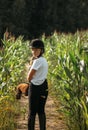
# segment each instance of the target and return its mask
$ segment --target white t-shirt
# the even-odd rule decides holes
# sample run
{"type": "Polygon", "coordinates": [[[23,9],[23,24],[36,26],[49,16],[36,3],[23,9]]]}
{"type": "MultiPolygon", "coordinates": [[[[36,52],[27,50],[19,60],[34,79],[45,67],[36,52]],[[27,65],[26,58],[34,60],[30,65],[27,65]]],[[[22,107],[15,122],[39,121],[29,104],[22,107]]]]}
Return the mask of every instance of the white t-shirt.
{"type": "Polygon", "coordinates": [[[34,60],[32,65],[30,69],[31,72],[31,69],[37,70],[36,71],[35,75],[34,75],[32,80],[30,81],[35,85],[41,85],[45,80],[47,76],[48,70],[48,64],[45,58],[44,57],[40,57],[34,60]]]}

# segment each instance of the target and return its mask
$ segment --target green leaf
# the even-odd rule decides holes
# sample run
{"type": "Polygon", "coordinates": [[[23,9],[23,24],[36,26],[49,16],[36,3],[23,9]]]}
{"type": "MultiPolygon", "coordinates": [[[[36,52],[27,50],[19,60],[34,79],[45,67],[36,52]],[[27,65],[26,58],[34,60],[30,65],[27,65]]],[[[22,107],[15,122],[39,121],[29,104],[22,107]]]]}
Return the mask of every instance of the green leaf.
{"type": "Polygon", "coordinates": [[[72,79],[71,73],[69,68],[68,67],[64,67],[65,72],[67,76],[71,79],[72,79]]]}

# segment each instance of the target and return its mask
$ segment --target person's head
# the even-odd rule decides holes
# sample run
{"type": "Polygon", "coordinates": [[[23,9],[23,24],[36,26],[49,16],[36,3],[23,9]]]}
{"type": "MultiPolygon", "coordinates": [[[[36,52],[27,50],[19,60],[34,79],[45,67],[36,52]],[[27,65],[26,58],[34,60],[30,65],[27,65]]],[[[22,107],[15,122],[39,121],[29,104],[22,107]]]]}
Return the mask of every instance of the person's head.
{"type": "Polygon", "coordinates": [[[38,57],[42,56],[42,55],[44,52],[44,44],[41,40],[37,39],[36,39],[32,40],[32,41],[30,45],[31,50],[32,48],[32,52],[33,56],[37,58],[38,57]]]}

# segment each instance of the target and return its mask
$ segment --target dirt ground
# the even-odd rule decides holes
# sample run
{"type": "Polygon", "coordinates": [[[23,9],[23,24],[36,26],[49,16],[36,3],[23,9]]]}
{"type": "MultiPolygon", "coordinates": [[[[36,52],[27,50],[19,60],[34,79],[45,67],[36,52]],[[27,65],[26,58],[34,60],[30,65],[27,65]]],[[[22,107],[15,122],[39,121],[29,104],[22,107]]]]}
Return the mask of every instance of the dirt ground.
{"type": "MultiPolygon", "coordinates": [[[[46,124],[47,130],[67,130],[66,127],[65,122],[63,120],[62,114],[61,116],[56,110],[57,109],[52,98],[49,96],[46,104],[46,110],[45,108],[46,112],[46,124]]],[[[21,113],[16,120],[17,122],[17,130],[27,130],[27,124],[28,110],[28,97],[23,96],[21,99],[20,101],[19,99],[20,105],[20,109],[21,113]]],[[[39,127],[38,116],[36,116],[35,129],[35,130],[39,130],[39,127]]]]}

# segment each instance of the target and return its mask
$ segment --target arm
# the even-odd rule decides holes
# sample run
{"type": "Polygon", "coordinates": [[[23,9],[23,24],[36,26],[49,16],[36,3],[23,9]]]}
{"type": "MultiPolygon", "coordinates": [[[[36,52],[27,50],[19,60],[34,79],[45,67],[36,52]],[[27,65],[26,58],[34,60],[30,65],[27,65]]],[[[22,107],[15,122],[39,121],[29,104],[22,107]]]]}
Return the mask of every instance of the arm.
{"type": "Polygon", "coordinates": [[[36,72],[37,71],[33,69],[28,73],[27,80],[30,82],[31,81],[33,77],[36,72]]]}

